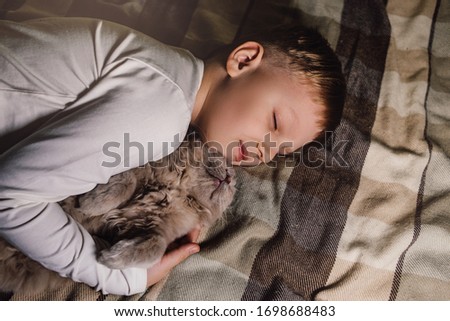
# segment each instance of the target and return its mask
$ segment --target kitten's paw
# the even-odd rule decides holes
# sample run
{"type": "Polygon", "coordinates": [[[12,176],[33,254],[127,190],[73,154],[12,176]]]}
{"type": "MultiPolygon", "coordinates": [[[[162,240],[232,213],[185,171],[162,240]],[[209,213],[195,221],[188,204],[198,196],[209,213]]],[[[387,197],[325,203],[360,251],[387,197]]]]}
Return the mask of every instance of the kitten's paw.
{"type": "Polygon", "coordinates": [[[98,261],[108,267],[114,269],[122,269],[134,267],[145,268],[147,269],[159,262],[164,254],[166,248],[166,244],[162,238],[158,237],[154,237],[149,240],[138,240],[134,239],[130,240],[122,240],[112,246],[111,248],[102,250],[99,254],[98,261]]]}
{"type": "Polygon", "coordinates": [[[79,196],[79,203],[80,209],[86,216],[96,216],[104,214],[112,210],[120,207],[128,201],[136,190],[137,180],[133,171],[127,171],[115,175],[111,177],[107,184],[99,184],[92,190],[84,194],[79,196]]]}

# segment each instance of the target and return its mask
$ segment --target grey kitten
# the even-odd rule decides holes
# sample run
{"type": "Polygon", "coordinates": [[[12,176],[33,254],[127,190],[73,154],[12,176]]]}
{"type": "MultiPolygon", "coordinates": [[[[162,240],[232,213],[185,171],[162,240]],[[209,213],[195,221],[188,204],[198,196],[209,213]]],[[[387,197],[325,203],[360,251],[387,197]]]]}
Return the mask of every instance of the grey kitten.
{"type": "MultiPolygon", "coordinates": [[[[202,143],[192,132],[176,151],[159,161],[147,163],[145,166],[129,170],[112,177],[107,184],[100,184],[85,194],[69,197],[59,203],[65,211],[88,230],[97,242],[98,248],[98,261],[111,268],[120,269],[131,267],[149,268],[160,260],[171,243],[186,234],[197,226],[209,226],[219,218],[232,201],[235,193],[235,173],[232,167],[228,167],[223,156],[202,143]]],[[[48,270],[26,256],[0,238],[0,290],[18,292],[38,292],[60,285],[67,280],[48,270]]]]}

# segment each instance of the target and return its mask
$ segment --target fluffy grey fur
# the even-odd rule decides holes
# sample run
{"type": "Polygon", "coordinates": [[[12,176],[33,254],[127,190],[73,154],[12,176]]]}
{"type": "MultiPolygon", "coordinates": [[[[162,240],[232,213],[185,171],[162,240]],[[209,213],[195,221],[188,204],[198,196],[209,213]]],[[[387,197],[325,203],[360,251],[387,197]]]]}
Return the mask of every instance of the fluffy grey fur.
{"type": "MultiPolygon", "coordinates": [[[[141,267],[148,268],[160,260],[170,243],[186,234],[196,226],[209,226],[219,218],[232,201],[235,191],[234,169],[227,167],[224,158],[205,145],[191,134],[176,151],[158,162],[151,162],[142,167],[136,168],[111,177],[107,184],[101,184],[91,191],[82,195],[72,196],[60,202],[63,209],[90,232],[98,243],[98,262],[115,269],[121,269],[129,267],[141,267]]],[[[38,292],[60,285],[67,280],[30,259],[0,238],[0,289],[4,291],[25,292],[38,292]]]]}

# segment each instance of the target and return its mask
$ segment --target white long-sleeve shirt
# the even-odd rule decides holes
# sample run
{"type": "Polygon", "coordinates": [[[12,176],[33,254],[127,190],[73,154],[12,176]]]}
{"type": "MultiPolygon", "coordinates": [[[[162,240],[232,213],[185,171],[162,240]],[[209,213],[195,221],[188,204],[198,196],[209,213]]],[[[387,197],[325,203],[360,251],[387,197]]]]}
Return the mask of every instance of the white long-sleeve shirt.
{"type": "Polygon", "coordinates": [[[160,159],[174,150],[185,135],[190,121],[194,102],[203,74],[204,63],[185,50],[164,45],[141,33],[115,23],[85,18],[43,18],[20,23],[0,20],[0,235],[28,256],[62,275],[87,284],[103,292],[127,295],[145,291],[147,270],[134,268],[123,270],[112,270],[96,262],[94,241],[84,228],[67,216],[56,202],[69,196],[83,193],[92,189],[99,183],[106,183],[111,176],[151,160],[160,159]]]}

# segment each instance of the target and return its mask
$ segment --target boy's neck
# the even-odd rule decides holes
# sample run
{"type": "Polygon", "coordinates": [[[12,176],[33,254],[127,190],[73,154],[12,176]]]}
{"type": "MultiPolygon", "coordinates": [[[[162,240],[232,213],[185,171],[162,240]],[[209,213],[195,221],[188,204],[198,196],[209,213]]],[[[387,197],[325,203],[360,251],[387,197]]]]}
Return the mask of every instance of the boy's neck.
{"type": "Polygon", "coordinates": [[[200,114],[203,112],[203,108],[211,91],[215,88],[226,75],[226,71],[221,65],[220,63],[213,61],[209,60],[204,62],[205,64],[203,75],[199,89],[197,93],[192,112],[191,117],[191,124],[195,124],[198,119],[200,114]]]}

